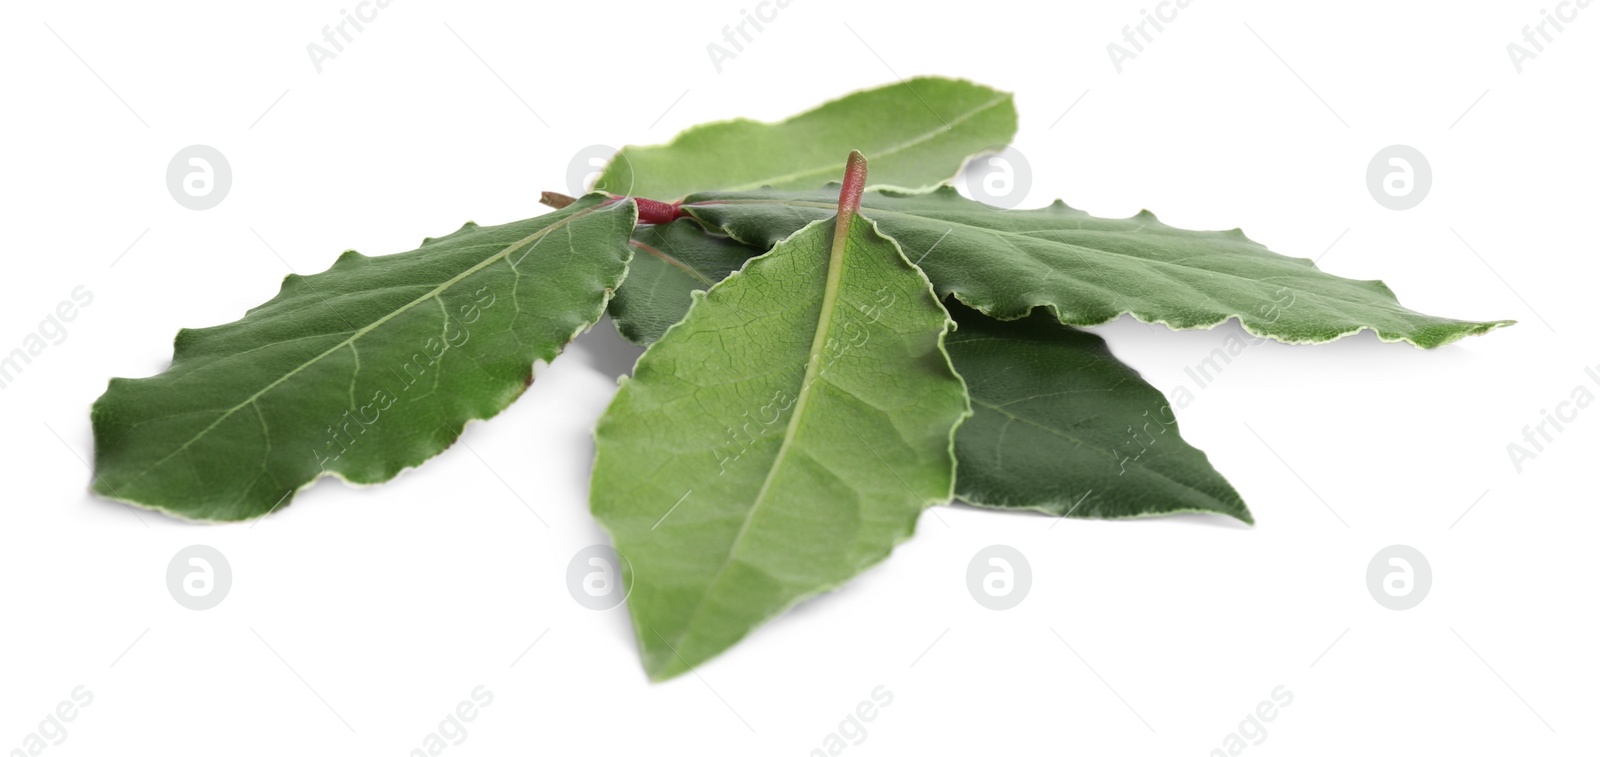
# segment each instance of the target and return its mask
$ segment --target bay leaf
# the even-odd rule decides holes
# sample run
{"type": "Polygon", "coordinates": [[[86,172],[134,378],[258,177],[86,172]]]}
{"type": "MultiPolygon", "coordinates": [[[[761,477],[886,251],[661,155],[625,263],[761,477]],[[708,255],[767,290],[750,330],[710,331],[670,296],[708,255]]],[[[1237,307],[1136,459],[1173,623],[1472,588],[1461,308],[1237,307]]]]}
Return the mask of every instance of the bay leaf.
{"type": "Polygon", "coordinates": [[[892,242],[858,214],[847,190],[832,216],[806,226],[695,299],[686,317],[647,349],[598,424],[590,506],[623,559],[628,604],[647,674],[656,681],[682,674],[732,646],[758,626],[803,599],[837,586],[886,557],[895,545],[910,536],[924,507],[949,501],[954,479],[952,433],[969,411],[965,391],[941,344],[951,323],[928,282],[892,242]]]}
{"type": "Polygon", "coordinates": [[[535,362],[553,360],[567,342],[597,321],[627,270],[636,206],[593,194],[560,211],[491,228],[471,224],[409,252],[375,258],[348,251],[325,273],[286,276],[278,295],[231,324],[179,331],[170,368],[155,377],[115,378],[90,411],[95,440],[94,491],[104,496],[193,520],[232,521],[260,516],[286,505],[295,492],[328,475],[363,484],[381,482],[436,455],[456,440],[469,420],[489,418],[505,408],[532,382],[535,362]]]}

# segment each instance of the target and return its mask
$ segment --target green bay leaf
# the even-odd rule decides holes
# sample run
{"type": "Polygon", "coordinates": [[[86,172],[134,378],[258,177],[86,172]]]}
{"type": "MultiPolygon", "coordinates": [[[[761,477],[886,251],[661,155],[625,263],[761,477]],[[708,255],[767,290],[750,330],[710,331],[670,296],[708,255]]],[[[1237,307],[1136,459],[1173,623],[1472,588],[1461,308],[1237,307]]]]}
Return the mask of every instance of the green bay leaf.
{"type": "MultiPolygon", "coordinates": [[[[1003,510],[1030,510],[1082,518],[1128,518],[1184,512],[1212,512],[1254,522],[1242,499],[1203,454],[1180,437],[1174,412],[1161,393],[1111,353],[1100,337],[1056,322],[1043,310],[1014,321],[992,319],[949,298],[944,303],[959,327],[945,342],[955,368],[967,383],[974,413],[958,430],[956,496],[972,505],[1003,510]]],[[[694,277],[660,263],[661,272],[648,287],[649,308],[617,310],[626,282],[613,302],[612,315],[635,343],[649,344],[689,309],[693,293],[722,278],[714,272],[752,249],[707,233],[693,222],[682,218],[673,224],[639,229],[657,244],[667,240],[685,259],[700,261],[704,250],[723,252],[714,265],[700,265],[694,277]]],[[[645,255],[637,255],[629,277],[637,276],[645,255]]]]}
{"type": "Polygon", "coordinates": [[[845,168],[840,156],[855,148],[873,157],[872,171],[875,184],[912,189],[928,189],[954,176],[968,156],[1005,146],[1015,134],[1017,118],[1012,95],[967,81],[934,77],[922,77],[854,93],[778,123],[741,119],[705,124],[688,129],[663,146],[626,146],[610,161],[595,182],[594,190],[667,200],[698,191],[756,189],[764,186],[810,189],[839,176],[845,168]]]}
{"type": "Polygon", "coordinates": [[[327,474],[358,483],[381,483],[439,453],[457,439],[468,420],[489,418],[508,406],[532,382],[534,362],[552,360],[568,341],[598,320],[626,271],[637,210],[632,202],[613,202],[597,194],[541,217],[493,227],[470,225],[409,252],[373,258],[347,251],[323,274],[286,276],[278,295],[231,324],[178,332],[171,368],[151,378],[113,380],[91,410],[95,441],[94,491],[108,497],[195,520],[230,521],[260,516],[286,504],[295,492],[327,474]]]}
{"type": "Polygon", "coordinates": [[[623,559],[630,611],[646,671],[656,681],[682,674],[736,643],[761,623],[807,597],[834,588],[882,559],[911,533],[924,507],[949,501],[954,479],[952,432],[969,411],[964,389],[941,345],[950,322],[925,277],[868,221],[848,212],[843,220],[823,219],[800,230],[696,299],[687,316],[647,349],[598,424],[590,505],[623,559]]]}
{"type": "MultiPolygon", "coordinates": [[[[1321,272],[1309,259],[1280,256],[1237,231],[1191,231],[1168,226],[1146,211],[1126,219],[1101,219],[1059,203],[1035,210],[1003,210],[968,200],[947,185],[929,193],[867,192],[862,209],[925,271],[941,295],[953,294],[966,304],[998,319],[1018,319],[1037,307],[1047,308],[1064,324],[1083,326],[1105,323],[1127,312],[1140,320],[1177,329],[1208,328],[1236,318],[1249,333],[1289,343],[1320,343],[1370,328],[1383,341],[1405,341],[1427,349],[1513,323],[1509,321],[1469,321],[1429,316],[1403,307],[1383,282],[1346,279],[1321,272]]],[[[684,212],[752,246],[764,248],[803,225],[828,214],[830,189],[799,191],[700,192],[685,199],[684,212]]]]}
{"type": "Polygon", "coordinates": [[[1143,380],[1139,373],[1113,356],[1101,337],[1063,325],[1042,310],[1020,320],[999,321],[947,299],[958,328],[945,342],[955,367],[968,386],[974,413],[956,433],[957,497],[971,504],[1000,509],[1032,509],[1057,515],[1086,518],[1126,518],[1185,512],[1215,512],[1253,523],[1251,515],[1236,491],[1210,464],[1205,454],[1181,439],[1173,410],[1160,392],[1143,380]]]}

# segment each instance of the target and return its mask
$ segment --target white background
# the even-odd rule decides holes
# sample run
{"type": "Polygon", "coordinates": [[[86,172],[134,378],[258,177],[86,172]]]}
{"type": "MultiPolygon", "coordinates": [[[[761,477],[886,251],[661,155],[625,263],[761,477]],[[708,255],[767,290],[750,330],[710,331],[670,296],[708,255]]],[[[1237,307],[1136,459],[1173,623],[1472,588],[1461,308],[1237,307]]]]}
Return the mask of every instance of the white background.
{"type": "Polygon", "coordinates": [[[1150,3],[907,5],[795,0],[718,74],[705,51],[751,2],[392,3],[318,74],[305,51],[348,2],[8,4],[0,13],[4,242],[0,351],[10,352],[79,284],[95,300],[0,396],[4,475],[0,749],[13,750],[79,684],[95,697],[45,754],[407,754],[480,684],[495,697],[447,754],[808,754],[880,685],[894,697],[845,754],[1208,754],[1280,684],[1294,695],[1247,755],[1595,753],[1596,457],[1600,409],[1587,408],[1518,473],[1505,448],[1580,385],[1600,355],[1587,320],[1600,261],[1594,233],[1597,6],[1585,10],[1518,74],[1505,50],[1554,3],[1346,3],[1337,6],[1195,0],[1118,74],[1105,51],[1150,3]],[[1201,391],[1185,373],[1238,329],[1174,333],[1124,321],[1096,329],[1160,390],[1195,390],[1181,429],[1239,489],[1259,520],[1254,529],[1205,516],[1101,523],[940,507],[883,566],[773,622],[693,675],[650,686],[640,669],[624,607],[591,612],[567,595],[568,559],[603,538],[586,509],[591,429],[631,357],[603,324],[547,369],[524,399],[422,468],[367,490],[326,480],[271,517],[251,524],[198,527],[88,496],[89,407],[110,378],[162,371],[177,328],[229,322],[276,292],[282,274],[320,272],[346,247],[373,254],[410,250],[423,236],[537,214],[540,189],[565,190],[568,159],[590,144],[659,143],[693,123],[738,116],[776,120],[852,90],[922,74],[959,75],[1016,93],[1035,207],[1057,197],[1102,216],[1150,209],[1178,227],[1230,228],[1345,277],[1383,279],[1419,311],[1471,319],[1518,318],[1520,325],[1429,352],[1363,335],[1320,347],[1254,346],[1201,391]],[[164,185],[167,161],[191,143],[217,147],[233,166],[232,192],[211,211],[181,208],[164,185]],[[191,543],[221,549],[234,571],[230,595],[208,612],[181,608],[164,586],[168,560],[191,543]],[[990,543],[1021,549],[1032,568],[1032,592],[1009,612],[980,608],[965,588],[968,560],[990,543]],[[1415,146],[1432,163],[1432,193],[1408,212],[1381,208],[1365,187],[1366,164],[1381,147],[1415,146]],[[1408,612],[1381,608],[1365,587],[1368,560],[1391,543],[1419,548],[1434,571],[1430,595],[1408,612]]]}

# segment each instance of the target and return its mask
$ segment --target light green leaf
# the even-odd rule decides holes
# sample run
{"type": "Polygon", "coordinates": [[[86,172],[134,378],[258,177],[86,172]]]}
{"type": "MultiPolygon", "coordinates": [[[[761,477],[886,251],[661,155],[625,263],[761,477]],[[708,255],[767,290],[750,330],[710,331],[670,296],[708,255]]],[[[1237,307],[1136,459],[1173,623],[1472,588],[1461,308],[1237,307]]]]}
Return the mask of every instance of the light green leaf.
{"type": "MultiPolygon", "coordinates": [[[[1126,219],[1099,219],[1060,203],[1034,210],[1002,210],[962,198],[948,185],[930,193],[868,192],[862,208],[925,271],[941,295],[951,295],[991,316],[1007,320],[1022,317],[1036,307],[1048,308],[1062,323],[1081,326],[1104,323],[1124,314],[1177,329],[1210,328],[1233,317],[1250,333],[1290,343],[1319,343],[1370,328],[1384,341],[1406,341],[1426,349],[1513,323],[1509,321],[1463,321],[1426,315],[1404,308],[1383,282],[1345,279],[1319,271],[1309,259],[1280,256],[1237,231],[1188,231],[1163,224],[1147,211],[1126,219]]],[[[710,192],[689,196],[682,208],[691,215],[747,243],[762,248],[829,212],[828,189],[805,191],[710,192]]]]}
{"type": "Polygon", "coordinates": [[[693,220],[681,219],[668,224],[639,226],[631,242],[636,252],[627,276],[607,309],[621,335],[630,342],[643,345],[656,341],[672,325],[681,320],[691,304],[690,291],[706,289],[739,268],[747,259],[761,252],[727,237],[708,234],[693,220]]]}
{"type": "Polygon", "coordinates": [[[645,668],[656,681],[682,674],[731,646],[757,626],[802,599],[837,586],[880,560],[911,534],[923,508],[950,499],[954,475],[952,432],[969,410],[964,389],[941,345],[950,322],[927,281],[870,222],[848,212],[841,222],[826,218],[804,228],[696,299],[687,316],[646,351],[598,424],[591,510],[613,538],[631,586],[628,602],[645,668]]]}
{"type": "Polygon", "coordinates": [[[278,295],[232,324],[178,332],[171,368],[155,378],[115,379],[91,410],[96,446],[94,490],[99,494],[191,519],[225,521],[256,517],[285,505],[292,494],[326,474],[358,483],[378,483],[441,452],[457,438],[468,420],[489,418],[508,406],[532,382],[534,361],[551,361],[576,334],[596,323],[626,270],[636,206],[591,195],[562,211],[497,227],[469,225],[446,237],[425,240],[420,249],[379,258],[348,251],[324,274],[286,277],[278,295]]]}
{"type": "MultiPolygon", "coordinates": [[[[999,509],[1025,509],[1084,518],[1122,518],[1186,512],[1215,512],[1254,522],[1241,497],[1199,451],[1180,438],[1173,411],[1163,395],[1110,353],[1101,337],[1059,324],[1042,310],[1014,322],[991,319],[951,298],[944,302],[959,327],[945,341],[954,367],[967,383],[974,413],[956,432],[957,497],[974,505],[999,509]]],[[[711,265],[696,269],[712,275],[670,274],[678,269],[662,264],[663,273],[649,288],[649,310],[644,314],[620,315],[617,306],[629,288],[625,282],[610,310],[621,329],[626,317],[633,322],[634,342],[648,345],[689,309],[693,293],[722,278],[711,265]]],[[[659,245],[663,238],[695,260],[703,248],[727,251],[725,262],[751,249],[706,233],[690,220],[680,220],[666,226],[642,227],[636,237],[654,230],[650,238],[659,245]]],[[[645,263],[640,253],[631,268],[630,282],[645,263]]]]}
{"type": "Polygon", "coordinates": [[[1101,337],[1059,324],[1042,310],[1021,320],[999,321],[947,299],[958,328],[945,342],[954,365],[968,386],[974,413],[956,433],[957,496],[971,504],[1004,509],[1030,509],[1082,518],[1124,518],[1186,512],[1214,512],[1253,522],[1241,498],[1201,452],[1180,438],[1175,416],[1163,395],[1110,353],[1101,337]]]}
{"type": "Polygon", "coordinates": [[[1015,134],[1017,122],[1012,95],[962,80],[924,77],[851,94],[776,124],[739,119],[696,126],[677,135],[670,144],[648,147],[626,146],[604,169],[593,188],[611,193],[670,200],[696,191],[756,189],[764,186],[810,189],[839,176],[845,168],[840,157],[853,148],[872,156],[874,183],[910,189],[928,189],[954,176],[969,155],[1005,146],[1015,134]]]}

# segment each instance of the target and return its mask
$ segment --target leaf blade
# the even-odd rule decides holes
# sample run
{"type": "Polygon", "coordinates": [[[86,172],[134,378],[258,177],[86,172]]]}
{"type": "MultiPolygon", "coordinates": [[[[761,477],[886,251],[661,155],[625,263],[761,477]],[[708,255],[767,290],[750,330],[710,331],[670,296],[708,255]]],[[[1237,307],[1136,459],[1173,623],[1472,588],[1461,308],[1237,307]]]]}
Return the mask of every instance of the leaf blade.
{"type": "Polygon", "coordinates": [[[780,122],[764,123],[743,119],[705,124],[685,130],[666,145],[625,147],[603,170],[593,187],[598,191],[664,199],[712,189],[811,188],[839,175],[844,167],[839,157],[854,148],[873,156],[873,178],[880,184],[916,189],[931,187],[953,176],[968,156],[1006,145],[1016,132],[1016,112],[1011,95],[963,80],[923,77],[854,93],[780,122]]]}
{"type": "MultiPolygon", "coordinates": [[[[1189,231],[1165,225],[1147,212],[1125,219],[1099,219],[1060,203],[1034,210],[1004,211],[965,199],[948,185],[930,193],[868,192],[862,209],[905,247],[943,295],[950,295],[1000,320],[1024,317],[1036,306],[1051,310],[1064,325],[1092,326],[1129,313],[1139,320],[1178,329],[1210,328],[1233,318],[1252,334],[1290,343],[1321,343],[1366,330],[1374,330],[1382,341],[1404,341],[1427,349],[1507,325],[1514,321],[1468,321],[1430,316],[1404,308],[1383,282],[1346,279],[1321,272],[1309,259],[1279,256],[1237,231],[1189,231]]],[[[806,191],[708,192],[689,196],[683,207],[692,217],[759,248],[821,214],[827,189],[806,191]]]]}
{"type": "Polygon", "coordinates": [[[758,625],[802,599],[838,585],[881,559],[910,533],[925,506],[949,499],[953,485],[952,433],[968,411],[965,391],[941,347],[949,322],[925,278],[868,222],[856,215],[841,225],[827,219],[809,226],[703,294],[697,294],[688,315],[648,349],[597,426],[591,508],[624,559],[629,606],[647,672],[656,681],[681,674],[730,647],[758,625]],[[842,231],[845,245],[829,244],[842,231]]]}
{"type": "Polygon", "coordinates": [[[635,210],[631,202],[613,203],[596,194],[563,211],[497,227],[468,226],[407,253],[371,258],[347,251],[326,273],[287,277],[278,295],[231,324],[179,331],[171,367],[156,377],[114,380],[91,410],[96,446],[94,491],[104,496],[194,520],[239,520],[270,513],[325,474],[357,483],[376,483],[420,463],[452,443],[468,420],[492,417],[517,397],[531,381],[534,361],[550,361],[576,333],[594,324],[626,269],[635,210]],[[518,269],[565,263],[572,267],[532,278],[518,269]]]}
{"type": "Polygon", "coordinates": [[[1161,393],[1112,355],[1101,337],[1059,324],[1045,311],[1012,321],[998,321],[957,303],[947,305],[959,328],[946,342],[953,363],[969,388],[975,414],[957,431],[957,497],[971,504],[994,509],[1030,509],[1065,517],[1126,518],[1189,512],[1218,513],[1252,524],[1254,520],[1241,497],[1201,452],[1181,438],[1173,410],[1161,393]]]}

